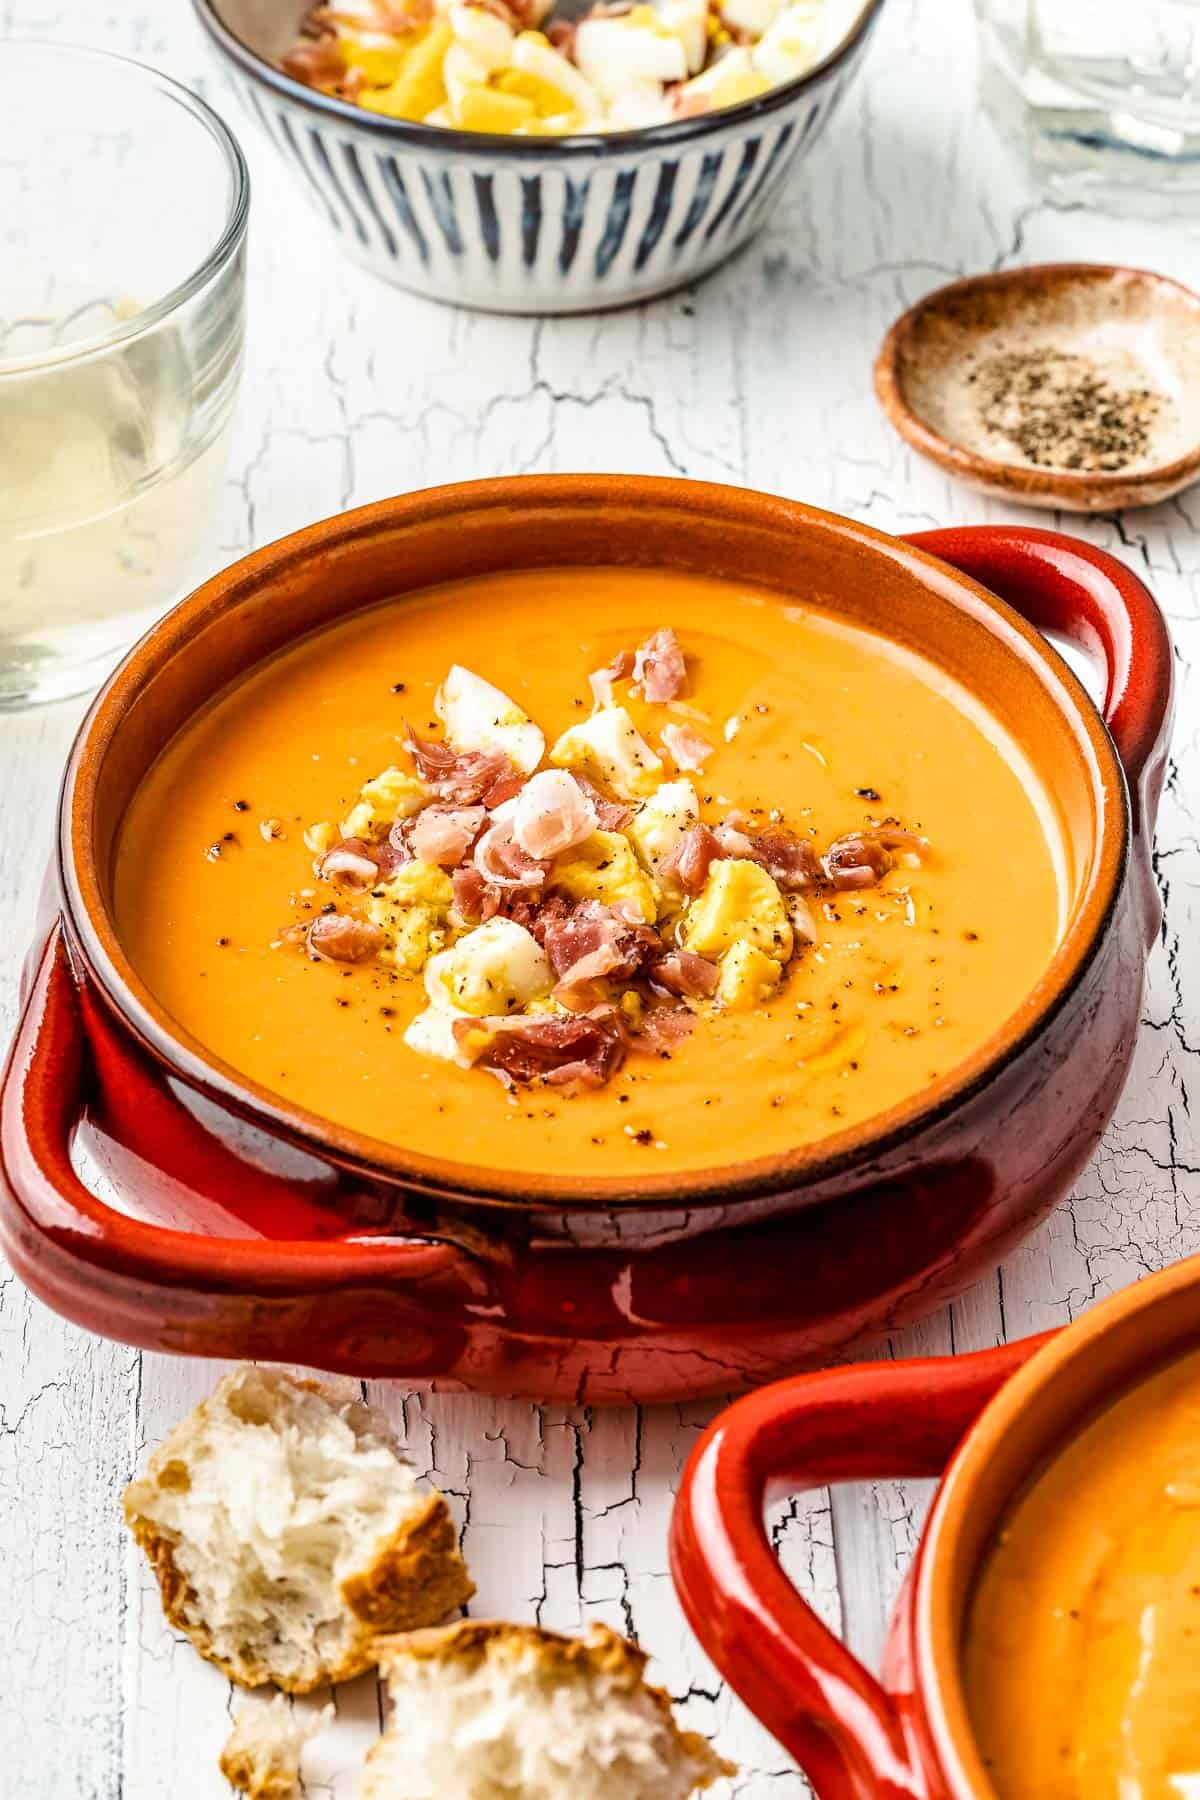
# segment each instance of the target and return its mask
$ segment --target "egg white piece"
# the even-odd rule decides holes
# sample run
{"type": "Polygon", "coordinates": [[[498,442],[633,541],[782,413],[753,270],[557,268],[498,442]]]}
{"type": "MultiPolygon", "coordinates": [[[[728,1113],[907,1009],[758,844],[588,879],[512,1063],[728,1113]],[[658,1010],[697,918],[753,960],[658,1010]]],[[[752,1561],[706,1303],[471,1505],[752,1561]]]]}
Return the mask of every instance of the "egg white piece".
{"type": "Polygon", "coordinates": [[[413,1018],[404,1033],[404,1044],[419,1054],[451,1062],[462,1068],[470,1068],[475,1060],[458,1044],[454,1030],[455,1018],[464,1016],[445,1007],[431,1004],[413,1018]]]}
{"type": "Polygon", "coordinates": [[[453,0],[446,13],[456,40],[488,73],[507,66],[511,60],[515,34],[511,27],[504,19],[480,6],[453,0]]]}
{"type": "Polygon", "coordinates": [[[455,751],[499,751],[506,755],[518,770],[527,775],[537,768],[545,752],[544,734],[512,699],[468,669],[456,664],[451,668],[436,697],[433,709],[445,728],[447,740],[455,751]]]}
{"type": "Polygon", "coordinates": [[[589,770],[607,782],[622,799],[633,800],[647,796],[657,785],[663,769],[662,761],[637,730],[627,709],[619,705],[600,708],[588,719],[570,728],[557,741],[550,752],[550,760],[557,765],[589,770]]]}
{"type": "Polygon", "coordinates": [[[600,96],[586,74],[547,44],[536,33],[523,32],[517,36],[513,46],[511,59],[513,67],[541,78],[568,96],[586,118],[600,117],[604,109],[600,96]]]}
{"type": "Polygon", "coordinates": [[[699,819],[699,804],[695,788],[689,780],[681,778],[662,784],[651,798],[637,812],[626,833],[633,843],[642,864],[653,875],[657,875],[662,865],[682,841],[687,832],[699,819]]]}
{"type": "Polygon", "coordinates": [[[432,956],[425,969],[425,986],[433,1006],[474,1017],[510,1014],[549,994],[554,984],[554,974],[548,958],[531,933],[515,922],[498,916],[460,937],[454,945],[432,956]]]}
{"type": "Polygon", "coordinates": [[[667,0],[658,9],[659,17],[665,27],[679,37],[684,49],[689,74],[698,73],[705,61],[708,47],[707,24],[707,0],[667,0]]]}
{"type": "Polygon", "coordinates": [[[630,24],[623,18],[586,18],[578,28],[575,43],[575,59],[586,77],[607,101],[612,102],[621,95],[650,81],[664,83],[684,80],[688,74],[687,57],[681,38],[643,26],[630,24]]]}
{"type": "MultiPolygon", "coordinates": [[[[793,0],[778,11],[750,53],[754,68],[774,85],[797,78],[812,68],[820,55],[823,33],[820,0],[793,0]]],[[[763,0],[734,0],[737,5],[760,5],[763,0]]]]}

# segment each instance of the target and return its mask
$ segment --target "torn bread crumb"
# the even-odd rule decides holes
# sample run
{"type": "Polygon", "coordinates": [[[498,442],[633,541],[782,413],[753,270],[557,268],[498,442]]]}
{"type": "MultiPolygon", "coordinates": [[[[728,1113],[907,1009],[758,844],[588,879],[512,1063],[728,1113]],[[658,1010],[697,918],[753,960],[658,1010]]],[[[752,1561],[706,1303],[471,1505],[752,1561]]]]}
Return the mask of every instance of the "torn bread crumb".
{"type": "Polygon", "coordinates": [[[356,1397],[349,1383],[323,1385],[271,1368],[246,1365],[224,1379],[151,1457],[146,1474],[125,1490],[125,1518],[158,1575],[165,1616],[232,1679],[249,1688],[271,1682],[294,1694],[353,1677],[375,1663],[374,1636],[444,1621],[474,1592],[443,1496],[419,1487],[385,1420],[356,1397]]]}
{"type": "Polygon", "coordinates": [[[277,1692],[269,1700],[254,1693],[243,1698],[233,1716],[233,1726],[220,1757],[220,1771],[234,1788],[254,1800],[293,1800],[300,1793],[301,1761],[305,1746],[334,1720],[333,1705],[307,1714],[298,1713],[283,1694],[277,1692]]]}
{"type": "Polygon", "coordinates": [[[577,1639],[531,1626],[483,1621],[464,1621],[436,1630],[423,1630],[379,1642],[375,1647],[392,1699],[392,1724],[368,1756],[359,1800],[565,1800],[682,1800],[736,1770],[716,1754],[703,1736],[678,1728],[667,1693],[645,1683],[646,1656],[636,1645],[598,1623],[577,1639]]]}

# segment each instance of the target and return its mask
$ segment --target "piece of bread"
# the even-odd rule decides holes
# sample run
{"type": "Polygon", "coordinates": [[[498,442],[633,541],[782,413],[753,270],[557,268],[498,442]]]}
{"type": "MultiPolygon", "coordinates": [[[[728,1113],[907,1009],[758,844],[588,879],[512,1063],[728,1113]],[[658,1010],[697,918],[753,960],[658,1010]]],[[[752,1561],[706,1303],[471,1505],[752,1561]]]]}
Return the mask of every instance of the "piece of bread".
{"type": "Polygon", "coordinates": [[[644,1681],[646,1656],[637,1646],[604,1626],[593,1624],[583,1638],[565,1637],[534,1626],[470,1620],[381,1641],[376,1647],[380,1667],[387,1677],[393,1710],[390,1727],[368,1755],[359,1800],[575,1800],[681,1800],[735,1770],[698,1733],[679,1730],[667,1694],[644,1681]]]}
{"type": "Polygon", "coordinates": [[[279,1692],[269,1700],[253,1693],[242,1700],[234,1714],[232,1729],[220,1756],[220,1771],[234,1788],[256,1800],[294,1800],[300,1791],[301,1756],[307,1743],[333,1720],[333,1706],[305,1715],[298,1713],[279,1692]]]}
{"type": "Polygon", "coordinates": [[[353,1677],[376,1662],[371,1640],[378,1634],[429,1625],[446,1618],[474,1592],[443,1496],[420,1488],[385,1421],[342,1384],[340,1390],[265,1367],[247,1366],[224,1378],[151,1457],[146,1474],[125,1490],[125,1518],[158,1575],[166,1617],[233,1680],[250,1687],[270,1682],[294,1694],[353,1677]]]}

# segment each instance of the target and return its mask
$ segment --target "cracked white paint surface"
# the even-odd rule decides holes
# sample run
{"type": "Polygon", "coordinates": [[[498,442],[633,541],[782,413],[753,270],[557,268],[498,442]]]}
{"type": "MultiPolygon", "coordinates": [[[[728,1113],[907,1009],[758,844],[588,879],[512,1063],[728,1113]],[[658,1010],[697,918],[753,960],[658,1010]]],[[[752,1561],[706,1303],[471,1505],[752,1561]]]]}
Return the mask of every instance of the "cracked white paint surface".
{"type": "MultiPolygon", "coordinates": [[[[1200,286],[1200,239],[1038,202],[974,105],[970,10],[931,0],[890,0],[866,68],[827,139],[799,171],[771,228],[745,256],[701,288],[625,314],[542,323],[456,314],[375,285],[338,257],[249,125],[234,115],[254,168],[249,356],[235,457],[210,558],[213,566],[338,508],[430,482],[526,470],[623,469],[734,481],[782,492],[895,529],[1022,515],[960,490],[891,435],[872,400],[869,361],[890,318],[931,286],[963,272],[1039,259],[1114,259],[1153,266],[1200,286]]],[[[10,1279],[0,1292],[0,1654],[2,1792],[35,1800],[209,1800],[226,1792],[214,1765],[231,1699],[228,1685],[165,1627],[144,1566],[119,1527],[119,1492],[141,1458],[214,1380],[213,1369],[97,1342],[55,1318],[10,1279]]],[[[785,1757],[718,1681],[684,1628],[666,1572],[666,1526],[680,1468],[712,1408],[593,1412],[394,1391],[380,1394],[419,1462],[452,1497],[480,1592],[472,1610],[573,1627],[597,1617],[639,1635],[688,1719],[743,1765],[730,1794],[786,1800],[806,1790],[785,1757]]],[[[1002,1270],[946,1312],[882,1348],[896,1356],[978,1347],[1065,1321],[1095,1298],[1200,1246],[1200,919],[1200,715],[1192,663],[1200,651],[1200,489],[1158,509],[1077,527],[1148,578],[1173,621],[1184,677],[1175,754],[1161,816],[1159,867],[1168,907],[1134,1073],[1112,1130],[1073,1198],[1002,1270]]],[[[779,1512],[773,1533],[790,1572],[871,1659],[928,1497],[924,1484],[887,1484],[800,1499],[779,1512]]],[[[0,721],[0,1004],[6,1033],[45,855],[59,770],[81,706],[0,721]]],[[[183,0],[0,0],[0,34],[61,36],[129,52],[161,65],[229,108],[183,0]]],[[[377,1692],[367,1680],[338,1694],[337,1778],[312,1792],[349,1796],[352,1764],[377,1727],[377,1692]]]]}

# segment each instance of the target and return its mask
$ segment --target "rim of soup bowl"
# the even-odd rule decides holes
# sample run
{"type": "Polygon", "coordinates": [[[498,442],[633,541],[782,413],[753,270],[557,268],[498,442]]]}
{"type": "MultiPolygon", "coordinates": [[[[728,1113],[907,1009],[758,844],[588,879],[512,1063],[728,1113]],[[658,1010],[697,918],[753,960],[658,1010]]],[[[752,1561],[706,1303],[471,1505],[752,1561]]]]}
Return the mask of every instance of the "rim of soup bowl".
{"type": "Polygon", "coordinates": [[[940,1766],[960,1800],[995,1800],[995,1793],[971,1726],[961,1659],[966,1613],[980,1559],[1007,1504],[1024,1484],[1097,1415],[1137,1384],[1200,1342],[1200,1256],[1193,1255],[1108,1297],[1050,1338],[1000,1389],[968,1432],[940,1483],[921,1540],[913,1575],[913,1647],[918,1690],[940,1766]]]}
{"type": "Polygon", "coordinates": [[[297,81],[255,50],[225,21],[217,0],[193,0],[194,12],[217,47],[251,77],[294,104],[356,128],[383,141],[443,154],[475,154],[501,160],[608,158],[642,149],[676,149],[722,128],[745,126],[789,105],[810,88],[824,81],[854,54],[880,14],[886,0],[863,0],[851,23],[829,52],[814,67],[750,100],[689,119],[613,132],[581,132],[546,138],[463,130],[386,117],[297,81]]]}
{"type": "Polygon", "coordinates": [[[1107,730],[1086,690],[1047,639],[990,590],[924,550],[869,526],[808,505],[753,490],[661,477],[581,474],[507,477],[442,485],[382,500],[290,533],[214,575],[150,629],[116,670],[91,706],[73,745],[60,791],[57,832],[58,881],[70,935],[112,1009],[156,1061],[204,1096],[284,1140],[366,1177],[396,1180],[438,1196],[459,1196],[474,1203],[550,1210],[632,1203],[654,1206],[686,1196],[689,1205],[719,1206],[835,1179],[898,1148],[978,1094],[1047,1027],[1077,987],[1102,940],[1125,879],[1132,827],[1124,773],[1107,730]],[[239,1071],[196,1039],[159,1004],[124,952],[104,891],[97,860],[96,797],[103,761],[137,695],[214,620],[249,602],[266,577],[417,522],[450,525],[455,515],[534,506],[541,511],[671,511],[778,533],[832,530],[869,560],[877,557],[918,576],[987,628],[1005,655],[1018,660],[1018,643],[1040,664],[1043,682],[1091,746],[1096,844],[1086,885],[1046,970],[1010,1015],[973,1053],[909,1098],[850,1128],[782,1153],[731,1162],[712,1170],[616,1178],[509,1171],[418,1155],[299,1107],[239,1071]]]}

